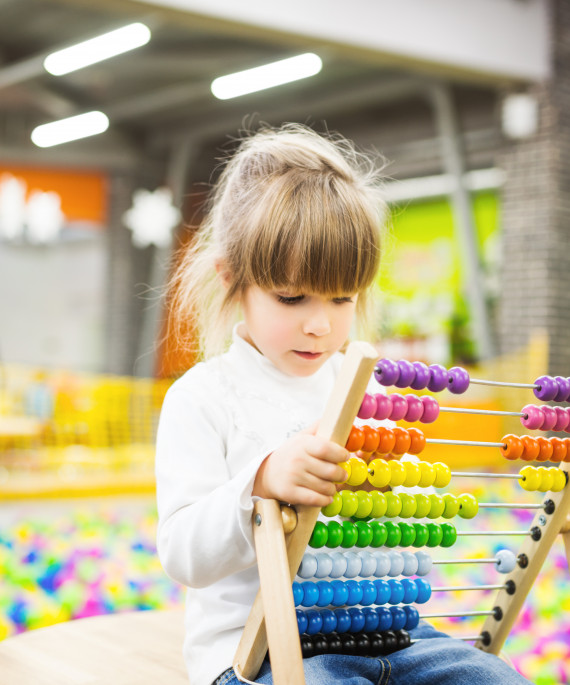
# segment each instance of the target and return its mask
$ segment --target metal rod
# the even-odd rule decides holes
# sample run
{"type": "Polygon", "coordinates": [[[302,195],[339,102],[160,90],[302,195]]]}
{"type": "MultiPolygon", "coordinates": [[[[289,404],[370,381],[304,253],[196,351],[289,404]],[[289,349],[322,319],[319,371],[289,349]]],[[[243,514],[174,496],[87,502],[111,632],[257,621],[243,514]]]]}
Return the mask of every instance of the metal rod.
{"type": "Polygon", "coordinates": [[[461,413],[472,414],[485,415],[508,416],[513,416],[522,417],[527,415],[522,412],[516,412],[497,410],[476,409],[472,409],[451,407],[440,407],[440,412],[455,413],[461,413]]]}
{"type": "Polygon", "coordinates": [[[506,444],[498,442],[490,442],[468,441],[455,440],[437,439],[426,439],[427,444],[455,445],[462,446],[470,446],[491,447],[495,447],[504,448],[506,444]]]}
{"type": "Polygon", "coordinates": [[[542,503],[532,503],[526,504],[522,503],[479,503],[479,508],[497,508],[520,509],[540,509],[545,507],[542,503]]]}
{"type": "Polygon", "coordinates": [[[454,471],[456,472],[451,471],[449,475],[459,477],[463,476],[467,477],[486,478],[498,478],[517,479],[521,479],[524,477],[519,474],[500,474],[492,473],[472,472],[454,471]]]}
{"type": "Polygon", "coordinates": [[[453,586],[433,587],[431,588],[432,592],[459,591],[482,590],[502,590],[507,588],[507,585],[503,584],[499,585],[490,585],[468,586],[453,586]]]}
{"type": "MultiPolygon", "coordinates": [[[[476,635],[478,636],[449,636],[454,638],[455,639],[465,641],[479,641],[483,639],[484,638],[480,635],[476,635]]],[[[430,638],[417,638],[411,640],[411,644],[418,642],[420,642],[430,638]]]]}
{"type": "Polygon", "coordinates": [[[477,559],[445,560],[432,560],[432,564],[456,564],[479,563],[496,563],[498,559],[494,558],[489,558],[485,559],[477,559]]]}
{"type": "Polygon", "coordinates": [[[535,384],[516,383],[495,381],[470,378],[470,383],[476,384],[507,387],[524,388],[535,389],[540,387],[539,385],[535,384]]]}
{"type": "Polygon", "coordinates": [[[469,611],[453,613],[443,613],[421,614],[419,616],[420,619],[437,618],[444,618],[476,616],[486,616],[493,615],[496,613],[492,610],[487,611],[469,611]]]}
{"type": "Polygon", "coordinates": [[[530,531],[525,531],[457,531],[457,535],[471,536],[484,535],[499,535],[503,536],[516,535],[529,535],[530,531]]]}

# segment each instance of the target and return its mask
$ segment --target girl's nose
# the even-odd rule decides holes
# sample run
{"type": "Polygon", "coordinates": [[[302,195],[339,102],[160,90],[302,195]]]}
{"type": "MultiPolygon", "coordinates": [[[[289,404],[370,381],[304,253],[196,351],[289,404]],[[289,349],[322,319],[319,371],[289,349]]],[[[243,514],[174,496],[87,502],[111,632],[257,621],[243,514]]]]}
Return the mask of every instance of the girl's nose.
{"type": "Polygon", "coordinates": [[[322,336],[330,333],[331,329],[330,319],[325,306],[320,305],[311,309],[303,325],[303,332],[308,335],[322,336]]]}

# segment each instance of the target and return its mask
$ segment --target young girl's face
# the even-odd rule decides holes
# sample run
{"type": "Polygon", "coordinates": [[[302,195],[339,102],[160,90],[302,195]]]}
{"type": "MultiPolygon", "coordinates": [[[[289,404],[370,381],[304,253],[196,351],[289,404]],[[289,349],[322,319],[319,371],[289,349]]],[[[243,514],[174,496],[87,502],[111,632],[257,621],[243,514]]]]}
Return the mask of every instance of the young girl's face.
{"type": "Polygon", "coordinates": [[[334,298],[317,294],[307,294],[286,290],[267,291],[255,286],[249,286],[243,297],[242,304],[246,330],[243,337],[283,372],[292,376],[309,376],[316,372],[332,355],[341,349],[348,337],[354,317],[357,295],[353,294],[334,298]]]}

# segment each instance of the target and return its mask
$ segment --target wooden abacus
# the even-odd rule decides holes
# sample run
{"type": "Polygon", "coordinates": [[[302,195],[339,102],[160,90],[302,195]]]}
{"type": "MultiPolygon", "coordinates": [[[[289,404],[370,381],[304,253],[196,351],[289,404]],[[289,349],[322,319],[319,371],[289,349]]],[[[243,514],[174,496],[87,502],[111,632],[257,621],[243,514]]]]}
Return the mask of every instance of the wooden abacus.
{"type": "MultiPolygon", "coordinates": [[[[244,630],[233,664],[239,678],[255,679],[268,648],[275,685],[304,685],[303,657],[292,587],[307,547],[315,534],[321,509],[302,506],[289,507],[272,500],[260,500],[254,507],[253,526],[260,580],[260,588],[244,630]]],[[[398,451],[391,439],[400,439],[400,454],[411,451],[419,452],[425,442],[419,431],[394,428],[395,436],[360,434],[352,425],[355,418],[402,418],[407,415],[407,420],[433,420],[437,413],[432,398],[427,399],[423,409],[419,409],[419,397],[402,403],[400,395],[394,394],[388,410],[384,395],[371,398],[365,393],[372,373],[381,384],[438,391],[446,387],[455,392],[464,392],[469,383],[485,383],[468,378],[464,370],[457,368],[448,371],[438,365],[429,368],[419,363],[380,361],[372,345],[358,342],[350,345],[334,389],[319,427],[319,434],[354,451],[362,449],[362,440],[370,439],[375,446],[384,437],[391,444],[397,460],[372,460],[364,469],[351,459],[348,464],[349,484],[358,485],[367,478],[375,487],[414,484],[405,480],[415,469],[407,469],[397,459],[398,451]],[[405,379],[417,379],[414,386],[405,379]]],[[[535,506],[537,512],[518,554],[514,567],[499,587],[494,603],[475,642],[478,648],[494,654],[499,653],[557,535],[562,532],[570,565],[570,488],[567,484],[570,465],[570,440],[530,438],[524,442],[515,436],[505,436],[500,443],[470,443],[499,448],[508,459],[561,460],[560,467],[541,471],[529,465],[516,476],[527,489],[550,490],[544,503],[535,506]]],[[[546,429],[569,427],[570,414],[565,418],[546,407],[509,412],[520,416],[524,426],[537,428],[546,421],[546,429]]],[[[532,388],[539,399],[562,401],[570,399],[570,379],[541,377],[535,383],[523,386],[532,388]]],[[[454,515],[463,505],[465,518],[471,518],[479,504],[468,496],[458,503],[456,498],[450,497],[441,504],[437,496],[432,501],[437,510],[430,512],[432,519],[444,514],[448,506],[454,515]]],[[[338,493],[328,513],[350,516],[358,504],[338,493]]],[[[393,494],[388,505],[383,500],[379,506],[386,516],[386,506],[396,506],[391,515],[398,516],[404,503],[393,494]]],[[[450,471],[442,466],[439,472],[437,487],[449,482],[450,471]]],[[[494,563],[499,567],[502,559],[493,559],[494,563]]],[[[453,441],[432,441],[445,444],[453,441]]]]}

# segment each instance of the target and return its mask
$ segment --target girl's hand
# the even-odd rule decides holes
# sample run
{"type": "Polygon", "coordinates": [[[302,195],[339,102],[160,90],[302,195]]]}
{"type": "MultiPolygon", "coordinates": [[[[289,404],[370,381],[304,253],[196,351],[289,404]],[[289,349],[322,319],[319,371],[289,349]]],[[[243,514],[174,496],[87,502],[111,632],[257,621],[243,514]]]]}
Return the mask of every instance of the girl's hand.
{"type": "Polygon", "coordinates": [[[345,448],[314,434],[300,433],[289,440],[265,459],[258,470],[254,483],[253,495],[280,500],[288,503],[322,507],[330,503],[336,491],[336,484],[345,480],[347,476],[346,471],[338,465],[349,458],[349,453],[345,448]]]}

